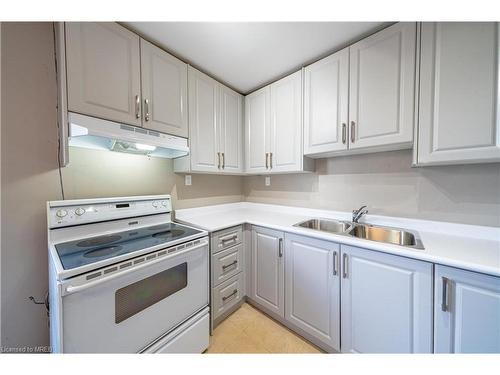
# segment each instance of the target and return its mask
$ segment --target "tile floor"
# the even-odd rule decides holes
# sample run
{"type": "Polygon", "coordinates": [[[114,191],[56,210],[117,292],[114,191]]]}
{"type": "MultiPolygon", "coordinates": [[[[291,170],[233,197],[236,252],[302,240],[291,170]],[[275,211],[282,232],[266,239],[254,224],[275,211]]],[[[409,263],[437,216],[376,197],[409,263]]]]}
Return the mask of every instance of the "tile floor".
{"type": "Polygon", "coordinates": [[[241,307],[219,325],[214,331],[213,335],[210,339],[210,346],[205,353],[322,353],[322,351],[274,320],[245,302],[241,307]]]}

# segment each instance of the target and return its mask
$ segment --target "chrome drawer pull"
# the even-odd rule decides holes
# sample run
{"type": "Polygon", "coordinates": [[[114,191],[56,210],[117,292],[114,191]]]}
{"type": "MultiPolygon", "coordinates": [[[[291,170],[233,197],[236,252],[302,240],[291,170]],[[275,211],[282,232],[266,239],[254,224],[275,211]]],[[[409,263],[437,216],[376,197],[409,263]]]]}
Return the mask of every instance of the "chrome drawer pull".
{"type": "Polygon", "coordinates": [[[333,275],[336,276],[338,272],[337,269],[337,253],[335,250],[333,253],[333,275]]]}
{"type": "Polygon", "coordinates": [[[238,292],[238,290],[236,289],[234,290],[233,291],[233,292],[227,296],[223,297],[222,300],[225,301],[230,298],[237,294],[238,292]]]}
{"type": "Polygon", "coordinates": [[[450,307],[450,303],[449,299],[450,293],[449,289],[450,285],[450,281],[447,277],[442,277],[442,297],[441,310],[444,312],[449,311],[450,307]]]}
{"type": "Polygon", "coordinates": [[[236,234],[229,237],[221,238],[220,241],[221,241],[223,245],[224,244],[227,242],[232,241],[236,241],[237,239],[237,234],[236,234]]]}
{"type": "Polygon", "coordinates": [[[343,256],[343,277],[344,279],[348,277],[348,257],[346,253],[344,253],[343,256]]]}
{"type": "Polygon", "coordinates": [[[227,268],[231,267],[237,264],[239,262],[236,260],[231,263],[227,265],[223,265],[222,268],[224,271],[227,268]]]}
{"type": "Polygon", "coordinates": [[[346,123],[342,123],[342,143],[345,144],[346,144],[346,123]]]}

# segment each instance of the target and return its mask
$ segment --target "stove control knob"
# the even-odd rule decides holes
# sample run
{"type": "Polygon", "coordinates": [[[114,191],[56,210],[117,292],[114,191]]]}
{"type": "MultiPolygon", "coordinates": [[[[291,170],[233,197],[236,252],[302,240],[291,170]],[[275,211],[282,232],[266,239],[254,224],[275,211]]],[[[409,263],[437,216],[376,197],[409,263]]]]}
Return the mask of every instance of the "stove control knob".
{"type": "Polygon", "coordinates": [[[77,208],[75,211],[75,214],[79,216],[83,215],[85,213],[85,209],[81,208],[77,208]]]}
{"type": "Polygon", "coordinates": [[[163,202],[162,200],[162,205],[165,207],[167,207],[168,203],[165,199],[163,202]]]}
{"type": "Polygon", "coordinates": [[[56,214],[57,217],[62,218],[66,216],[67,215],[67,211],[63,209],[61,209],[57,211],[56,214]]]}
{"type": "Polygon", "coordinates": [[[157,201],[153,201],[152,204],[153,207],[156,208],[158,207],[158,202],[157,201]]]}

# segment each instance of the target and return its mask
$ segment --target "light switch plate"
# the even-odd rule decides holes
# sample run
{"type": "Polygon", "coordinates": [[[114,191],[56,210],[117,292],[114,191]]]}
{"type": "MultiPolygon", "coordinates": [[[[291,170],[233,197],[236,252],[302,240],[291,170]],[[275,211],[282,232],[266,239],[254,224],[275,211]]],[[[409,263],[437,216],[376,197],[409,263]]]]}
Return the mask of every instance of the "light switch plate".
{"type": "Polygon", "coordinates": [[[192,180],[191,175],[185,175],[185,185],[187,186],[191,186],[192,184],[192,180]]]}
{"type": "Polygon", "coordinates": [[[266,176],[265,179],[265,186],[270,186],[271,184],[271,178],[270,176],[266,176]]]}

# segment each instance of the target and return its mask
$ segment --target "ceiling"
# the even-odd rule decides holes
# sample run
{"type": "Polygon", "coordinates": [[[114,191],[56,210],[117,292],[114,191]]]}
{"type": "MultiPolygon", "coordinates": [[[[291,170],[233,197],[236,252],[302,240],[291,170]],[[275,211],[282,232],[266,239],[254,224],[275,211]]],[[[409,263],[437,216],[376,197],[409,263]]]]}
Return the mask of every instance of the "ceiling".
{"type": "Polygon", "coordinates": [[[180,58],[243,94],[248,93],[287,74],[297,70],[304,65],[318,59],[384,27],[388,23],[376,22],[245,22],[240,23],[190,22],[127,22],[123,24],[180,58]]]}

